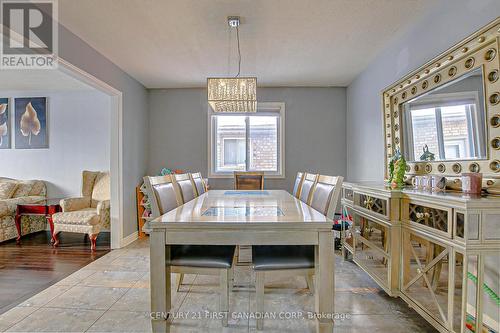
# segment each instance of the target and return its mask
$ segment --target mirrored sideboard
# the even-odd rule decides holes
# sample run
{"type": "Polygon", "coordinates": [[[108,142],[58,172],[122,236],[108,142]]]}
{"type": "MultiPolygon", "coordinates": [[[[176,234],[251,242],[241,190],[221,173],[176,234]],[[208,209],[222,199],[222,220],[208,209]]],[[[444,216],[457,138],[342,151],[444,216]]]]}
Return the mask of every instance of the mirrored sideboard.
{"type": "Polygon", "coordinates": [[[367,273],[391,296],[400,297],[441,332],[500,332],[500,234],[500,197],[490,196],[467,196],[460,193],[439,193],[419,191],[409,189],[393,190],[383,184],[367,183],[344,183],[341,203],[352,219],[352,226],[344,232],[343,249],[345,256],[349,257],[367,273]]]}

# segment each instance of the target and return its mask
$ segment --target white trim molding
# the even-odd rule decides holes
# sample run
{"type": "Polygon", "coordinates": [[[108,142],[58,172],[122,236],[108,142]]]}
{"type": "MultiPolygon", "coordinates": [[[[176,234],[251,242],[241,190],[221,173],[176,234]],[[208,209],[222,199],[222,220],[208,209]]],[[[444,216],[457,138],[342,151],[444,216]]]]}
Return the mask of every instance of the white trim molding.
{"type": "Polygon", "coordinates": [[[131,234],[121,239],[120,247],[124,247],[132,243],[133,242],[138,239],[138,231],[136,231],[131,234]]]}
{"type": "Polygon", "coordinates": [[[123,227],[123,217],[124,215],[123,208],[123,146],[122,140],[123,108],[122,103],[123,99],[122,92],[109,85],[101,80],[77,67],[61,58],[58,58],[59,70],[80,81],[85,83],[111,97],[111,120],[110,137],[111,143],[110,166],[111,188],[110,212],[111,224],[111,248],[114,249],[124,246],[123,227]]]}

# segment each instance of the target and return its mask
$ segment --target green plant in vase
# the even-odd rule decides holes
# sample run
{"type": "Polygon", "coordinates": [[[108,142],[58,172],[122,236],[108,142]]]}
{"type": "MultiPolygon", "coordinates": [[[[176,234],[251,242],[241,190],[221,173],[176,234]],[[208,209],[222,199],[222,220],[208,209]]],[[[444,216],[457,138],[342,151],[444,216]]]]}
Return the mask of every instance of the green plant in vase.
{"type": "Polygon", "coordinates": [[[404,177],[406,169],[406,161],[399,150],[397,149],[394,155],[391,159],[389,165],[389,177],[388,184],[393,188],[401,188],[405,186],[404,177]]]}

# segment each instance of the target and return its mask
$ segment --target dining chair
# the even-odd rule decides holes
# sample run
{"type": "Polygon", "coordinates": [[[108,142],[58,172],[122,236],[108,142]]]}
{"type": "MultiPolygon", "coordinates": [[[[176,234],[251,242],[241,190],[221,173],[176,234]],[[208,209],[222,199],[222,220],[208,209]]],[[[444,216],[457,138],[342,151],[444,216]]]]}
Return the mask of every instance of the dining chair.
{"type": "Polygon", "coordinates": [[[235,190],[264,190],[264,172],[234,172],[234,186],[235,190]]]}
{"type": "Polygon", "coordinates": [[[196,172],[198,173],[194,173],[190,174],[192,182],[194,183],[196,192],[198,196],[206,192],[207,190],[207,186],[200,172],[196,172]]]}
{"type": "MultiPolygon", "coordinates": [[[[165,264],[171,267],[171,273],[178,273],[176,290],[178,291],[182,281],[183,274],[220,275],[220,296],[219,311],[228,313],[229,307],[229,285],[232,279],[232,268],[235,246],[203,245],[171,245],[170,252],[170,258],[167,259],[165,264]]],[[[171,210],[176,208],[184,203],[180,189],[183,187],[176,185],[173,174],[165,176],[151,177],[146,176],[144,179],[148,196],[150,198],[153,217],[157,217],[166,213],[171,210]]],[[[227,326],[227,316],[223,316],[222,321],[222,326],[227,326]]]]}
{"type": "Polygon", "coordinates": [[[304,173],[302,172],[297,172],[297,174],[294,185],[293,192],[293,196],[297,197],[295,198],[300,198],[300,192],[303,180],[304,180],[304,173]]]}
{"type": "Polygon", "coordinates": [[[319,175],[317,181],[312,190],[310,202],[310,206],[324,215],[331,219],[333,219],[335,215],[335,211],[339,200],[340,193],[340,189],[342,185],[343,180],[343,176],[333,176],[319,175]]]}
{"type": "Polygon", "coordinates": [[[185,173],[186,174],[173,174],[173,181],[179,192],[181,197],[182,204],[192,200],[197,196],[196,188],[194,183],[189,174],[185,173]]]}
{"type": "MultiPolygon", "coordinates": [[[[234,172],[234,186],[235,190],[264,190],[264,172],[234,172]]],[[[250,259],[252,246],[248,245],[241,245],[237,247],[235,260],[239,264],[248,265],[251,261],[250,259]]]]}
{"type": "MultiPolygon", "coordinates": [[[[296,275],[304,275],[306,279],[307,285],[312,294],[314,291],[314,274],[315,250],[314,246],[306,245],[282,245],[277,246],[253,246],[252,250],[253,268],[255,272],[256,280],[256,307],[257,313],[264,313],[264,299],[265,277],[266,272],[279,271],[287,271],[296,275]]],[[[336,177],[315,175],[315,180],[311,177],[311,182],[314,182],[311,195],[311,207],[319,211],[328,217],[332,218],[336,210],[342,185],[343,177],[339,176],[336,177]]],[[[257,330],[263,330],[263,317],[261,316],[257,321],[257,330]]]]}
{"type": "Polygon", "coordinates": [[[318,179],[319,174],[314,174],[308,173],[306,172],[300,188],[300,192],[299,199],[305,203],[310,205],[310,202],[312,191],[318,179]]]}

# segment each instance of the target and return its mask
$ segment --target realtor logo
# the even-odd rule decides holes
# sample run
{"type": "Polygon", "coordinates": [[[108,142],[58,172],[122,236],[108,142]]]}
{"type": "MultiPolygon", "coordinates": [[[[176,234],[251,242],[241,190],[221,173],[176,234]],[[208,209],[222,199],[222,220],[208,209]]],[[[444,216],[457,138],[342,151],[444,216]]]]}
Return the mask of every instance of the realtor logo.
{"type": "Polygon", "coordinates": [[[0,69],[53,69],[57,67],[58,26],[57,15],[57,4],[56,0],[0,0],[0,25],[2,29],[0,48],[0,69]]]}

